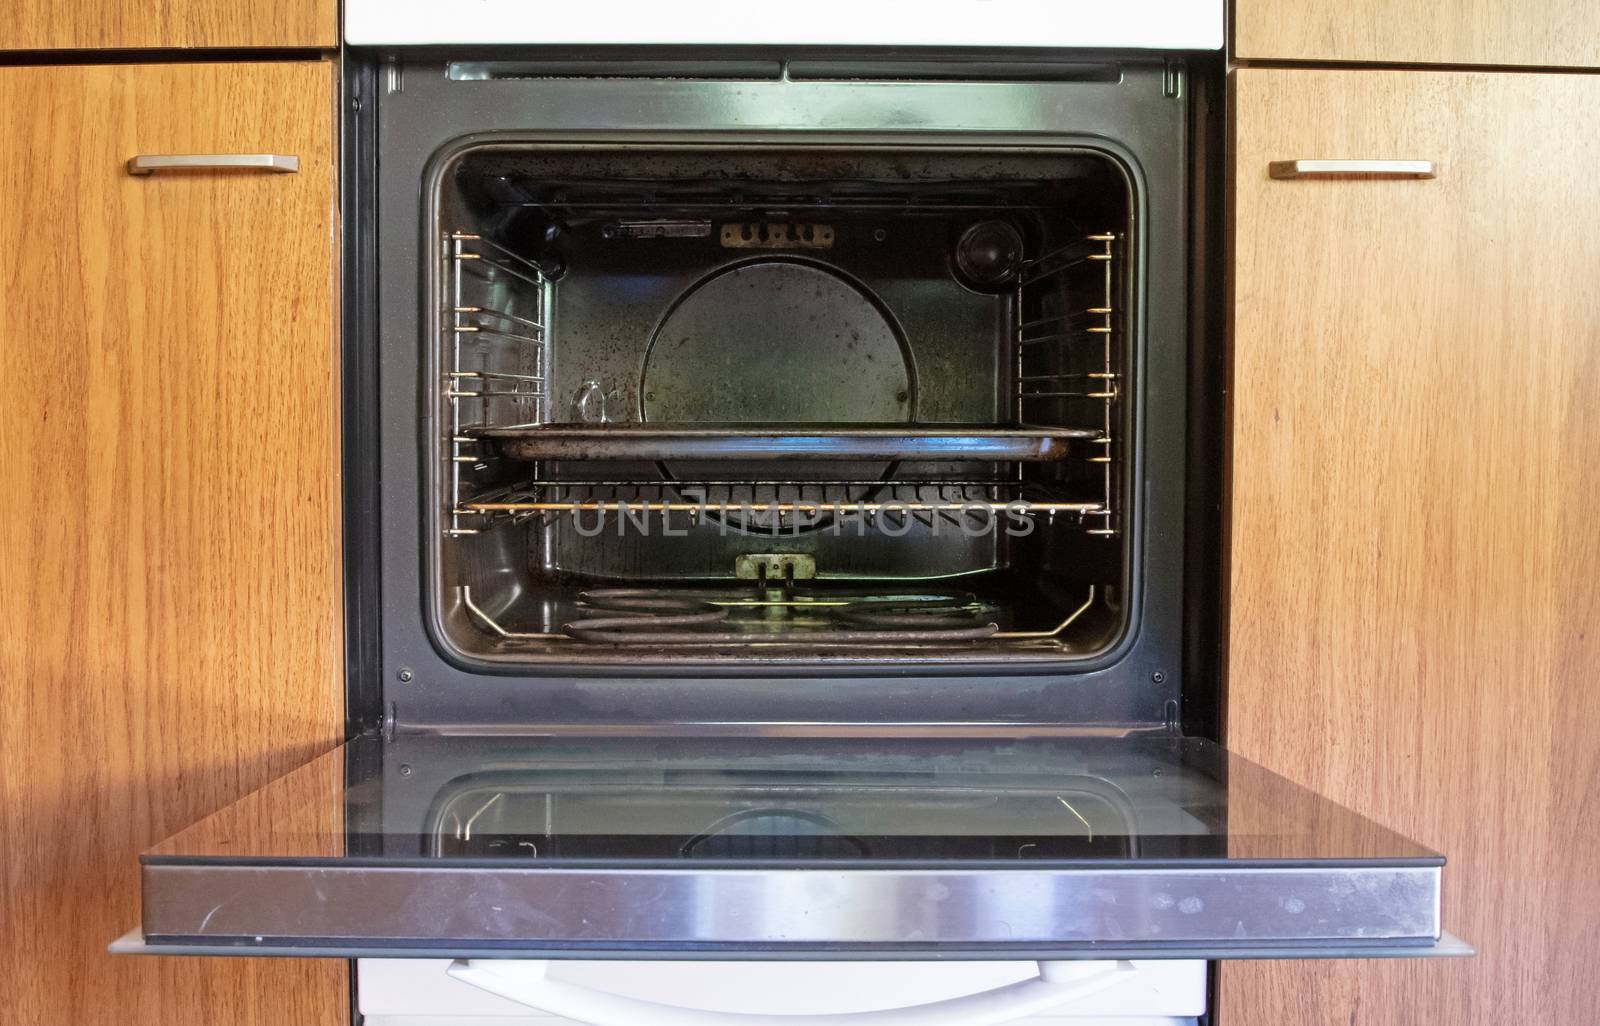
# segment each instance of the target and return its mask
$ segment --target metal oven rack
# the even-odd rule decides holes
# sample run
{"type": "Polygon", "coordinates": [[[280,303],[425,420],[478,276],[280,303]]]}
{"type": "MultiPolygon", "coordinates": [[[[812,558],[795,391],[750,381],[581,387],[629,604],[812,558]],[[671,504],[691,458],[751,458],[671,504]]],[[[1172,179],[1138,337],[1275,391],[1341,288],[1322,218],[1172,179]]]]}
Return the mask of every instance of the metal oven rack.
{"type": "MultiPolygon", "coordinates": [[[[1089,535],[1116,534],[1113,434],[1119,397],[1114,303],[1116,234],[1091,234],[1026,263],[1015,286],[1018,312],[1015,414],[1017,425],[1036,423],[1035,403],[1087,399],[1101,404],[1101,424],[1094,428],[1053,428],[1048,431],[1094,448],[1086,461],[1100,466],[1101,498],[1065,497],[1059,484],[1022,479],[1004,482],[931,480],[914,482],[773,480],[673,481],[656,478],[542,480],[535,461],[531,478],[487,490],[472,490],[463,468],[482,469],[499,456],[506,432],[546,434],[562,426],[549,424],[547,379],[551,360],[552,285],[538,266],[482,235],[458,231],[445,235],[448,293],[445,298],[447,447],[449,502],[446,536],[472,535],[496,519],[522,520],[583,513],[685,515],[692,524],[702,515],[752,509],[761,515],[790,517],[836,513],[842,508],[869,521],[879,516],[932,523],[979,515],[1074,516],[1089,535]],[[1081,297],[1082,288],[1060,289],[1063,276],[1095,271],[1093,306],[1057,311],[1064,296],[1081,297]],[[1101,343],[1093,371],[1061,371],[1059,367],[1081,363],[1084,339],[1101,343]],[[1029,373],[1030,353],[1048,346],[1059,351],[1046,373],[1029,373]],[[1028,300],[1039,299],[1040,315],[1027,318],[1028,300]],[[517,303],[532,309],[534,317],[508,309],[517,303]],[[1054,308],[1043,286],[1053,286],[1054,308]]],[[[986,432],[996,436],[1028,435],[1024,428],[986,432]]]]}
{"type": "Polygon", "coordinates": [[[446,290],[444,300],[447,364],[442,385],[446,406],[448,475],[450,504],[446,534],[452,536],[477,533],[462,521],[464,491],[463,466],[483,467],[494,456],[471,431],[504,423],[542,422],[547,416],[552,310],[551,284],[538,266],[479,234],[456,231],[445,236],[446,290]],[[512,307],[532,307],[519,314],[512,307]]]}
{"type": "Polygon", "coordinates": [[[813,481],[746,480],[689,481],[571,479],[567,480],[528,480],[466,500],[454,511],[457,517],[509,518],[515,520],[584,513],[629,515],[680,514],[692,524],[700,517],[745,512],[769,516],[845,514],[866,519],[917,520],[931,527],[935,518],[951,524],[964,517],[993,517],[1011,514],[1048,517],[1067,515],[1081,519],[1099,514],[1100,503],[1068,500],[1016,482],[961,480],[910,482],[889,482],[874,479],[813,481]]]}
{"type": "Polygon", "coordinates": [[[1104,536],[1117,534],[1116,488],[1114,462],[1116,407],[1120,397],[1116,342],[1116,233],[1089,234],[1026,263],[1016,285],[1017,328],[1015,416],[1018,424],[1034,423],[1037,406],[1063,400],[1090,400],[1102,405],[1102,429],[1092,443],[1100,449],[1087,460],[1101,468],[1102,502],[1086,515],[1096,519],[1085,533],[1104,536]],[[1092,275],[1092,305],[1073,309],[1059,304],[1061,295],[1078,295],[1058,287],[1067,275],[1092,275]],[[1099,354],[1093,370],[1078,370],[1076,348],[1098,341],[1099,354]],[[1026,368],[1036,354],[1046,355],[1046,368],[1030,373],[1026,368]],[[1030,319],[1027,314],[1029,298],[1037,300],[1039,313],[1030,319]],[[1054,296],[1041,295],[1044,286],[1056,286],[1054,296]]]}

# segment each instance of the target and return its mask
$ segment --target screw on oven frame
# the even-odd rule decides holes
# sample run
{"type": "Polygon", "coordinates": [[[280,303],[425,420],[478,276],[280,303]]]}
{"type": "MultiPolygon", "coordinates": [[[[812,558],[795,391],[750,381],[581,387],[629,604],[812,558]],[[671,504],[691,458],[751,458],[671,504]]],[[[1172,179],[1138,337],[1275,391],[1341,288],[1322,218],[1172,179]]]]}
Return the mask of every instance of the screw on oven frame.
{"type": "Polygon", "coordinates": [[[409,668],[401,667],[396,674],[398,680],[402,683],[410,683],[414,678],[414,672],[409,668]]]}
{"type": "Polygon", "coordinates": [[[1166,676],[1164,672],[1158,670],[1151,673],[1151,681],[1156,684],[1161,684],[1165,682],[1166,676]]]}

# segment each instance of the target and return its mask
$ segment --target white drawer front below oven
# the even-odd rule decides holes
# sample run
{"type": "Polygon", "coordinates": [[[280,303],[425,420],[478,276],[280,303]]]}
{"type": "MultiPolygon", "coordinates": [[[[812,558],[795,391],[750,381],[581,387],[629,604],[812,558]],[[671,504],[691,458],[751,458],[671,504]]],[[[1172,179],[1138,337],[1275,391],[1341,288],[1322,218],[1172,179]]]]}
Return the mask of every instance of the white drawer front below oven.
{"type": "Polygon", "coordinates": [[[1189,1026],[1206,1008],[1205,962],[1184,960],[1069,964],[1061,1003],[1013,1018],[998,1005],[1027,981],[1038,982],[1039,963],[1015,961],[917,962],[772,962],[558,961],[545,964],[508,961],[489,964],[508,980],[522,972],[541,986],[540,974],[587,1010],[581,1020],[548,1014],[448,975],[450,959],[361,959],[359,965],[359,1003],[367,1026],[562,1026],[582,1022],[608,1026],[658,1026],[668,1020],[676,1026],[770,1026],[772,1016],[822,1016],[818,1024],[862,1026],[910,1022],[934,1022],[1019,1023],[1029,1026],[1189,1026]],[[991,999],[944,1005],[945,1015],[910,1010],[936,1002],[954,1003],[974,995],[992,995],[991,999]],[[1089,982],[1076,996],[1067,993],[1076,979],[1089,982]]]}

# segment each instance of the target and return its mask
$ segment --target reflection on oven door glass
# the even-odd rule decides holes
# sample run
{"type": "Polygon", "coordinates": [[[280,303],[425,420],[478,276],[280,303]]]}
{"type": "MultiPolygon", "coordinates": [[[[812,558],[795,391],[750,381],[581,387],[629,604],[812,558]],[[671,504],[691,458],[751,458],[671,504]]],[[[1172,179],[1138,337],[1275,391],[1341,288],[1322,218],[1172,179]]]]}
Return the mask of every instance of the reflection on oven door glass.
{"type": "Polygon", "coordinates": [[[743,784],[732,786],[709,781],[663,788],[589,780],[578,786],[555,786],[504,774],[502,779],[469,778],[442,790],[432,818],[432,854],[439,857],[538,858],[774,859],[799,860],[929,858],[996,859],[1131,857],[1138,855],[1136,820],[1125,796],[1111,782],[1091,777],[1067,778],[1058,787],[1005,789],[950,786],[743,784]]]}

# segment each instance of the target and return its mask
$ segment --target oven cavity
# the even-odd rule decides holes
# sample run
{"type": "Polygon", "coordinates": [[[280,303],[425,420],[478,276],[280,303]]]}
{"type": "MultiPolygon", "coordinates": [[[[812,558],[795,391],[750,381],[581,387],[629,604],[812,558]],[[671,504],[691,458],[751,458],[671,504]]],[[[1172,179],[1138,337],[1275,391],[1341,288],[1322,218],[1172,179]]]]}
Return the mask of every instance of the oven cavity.
{"type": "Polygon", "coordinates": [[[1081,150],[631,147],[522,146],[474,150],[452,162],[435,200],[439,314],[432,401],[437,431],[434,601],[445,642],[466,659],[502,664],[939,662],[1005,659],[1076,661],[1104,652],[1124,628],[1128,549],[1130,190],[1119,164],[1081,150]]]}

